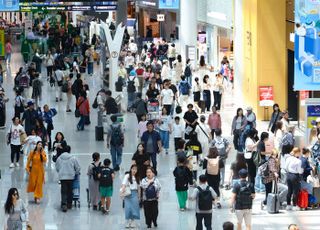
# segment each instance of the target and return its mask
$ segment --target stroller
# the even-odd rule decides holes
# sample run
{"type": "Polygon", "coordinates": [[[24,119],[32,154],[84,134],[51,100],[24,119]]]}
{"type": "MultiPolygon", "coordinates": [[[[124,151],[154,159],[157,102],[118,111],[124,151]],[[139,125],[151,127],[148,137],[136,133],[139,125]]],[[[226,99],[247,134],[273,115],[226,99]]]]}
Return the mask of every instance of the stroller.
{"type": "Polygon", "coordinates": [[[74,203],[74,207],[79,207],[80,209],[80,175],[76,175],[73,181],[72,188],[73,193],[73,197],[72,199],[74,203]]]}

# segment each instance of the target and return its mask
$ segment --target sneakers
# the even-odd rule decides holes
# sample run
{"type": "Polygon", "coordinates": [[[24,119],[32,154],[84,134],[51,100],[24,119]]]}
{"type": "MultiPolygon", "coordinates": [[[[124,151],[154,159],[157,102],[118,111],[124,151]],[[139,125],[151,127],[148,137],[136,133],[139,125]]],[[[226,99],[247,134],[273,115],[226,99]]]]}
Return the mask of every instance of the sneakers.
{"type": "Polygon", "coordinates": [[[300,207],[296,206],[293,206],[292,209],[294,211],[300,211],[301,210],[300,207]]]}
{"type": "Polygon", "coordinates": [[[13,164],[12,162],[9,167],[12,168],[16,167],[15,166],[14,162],[13,164]]]}
{"type": "Polygon", "coordinates": [[[130,228],[131,226],[131,220],[127,220],[125,226],[125,228],[130,228]]]}
{"type": "Polygon", "coordinates": [[[131,228],[135,228],[136,226],[135,222],[133,221],[135,220],[131,220],[130,225],[131,228]]]}
{"type": "Polygon", "coordinates": [[[286,209],[287,211],[291,211],[292,210],[292,206],[291,205],[287,205],[286,209]]]}
{"type": "Polygon", "coordinates": [[[18,167],[20,166],[19,163],[15,163],[15,166],[18,167]]]}
{"type": "Polygon", "coordinates": [[[180,211],[183,212],[185,211],[185,208],[181,208],[180,211]]]}
{"type": "Polygon", "coordinates": [[[219,201],[217,204],[217,208],[220,209],[221,209],[221,203],[219,201]]]}
{"type": "Polygon", "coordinates": [[[63,212],[67,212],[67,210],[68,210],[66,205],[64,205],[63,204],[62,209],[63,212]]]}

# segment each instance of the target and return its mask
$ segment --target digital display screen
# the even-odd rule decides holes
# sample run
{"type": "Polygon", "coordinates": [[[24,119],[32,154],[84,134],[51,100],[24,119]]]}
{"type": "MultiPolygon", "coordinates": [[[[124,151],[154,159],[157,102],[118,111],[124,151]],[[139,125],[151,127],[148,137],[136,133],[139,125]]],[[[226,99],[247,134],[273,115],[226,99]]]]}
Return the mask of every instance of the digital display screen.
{"type": "Polygon", "coordinates": [[[159,9],[179,9],[180,5],[180,0],[159,0],[159,9]]]}
{"type": "Polygon", "coordinates": [[[0,0],[0,11],[19,11],[19,0],[0,0]]]}

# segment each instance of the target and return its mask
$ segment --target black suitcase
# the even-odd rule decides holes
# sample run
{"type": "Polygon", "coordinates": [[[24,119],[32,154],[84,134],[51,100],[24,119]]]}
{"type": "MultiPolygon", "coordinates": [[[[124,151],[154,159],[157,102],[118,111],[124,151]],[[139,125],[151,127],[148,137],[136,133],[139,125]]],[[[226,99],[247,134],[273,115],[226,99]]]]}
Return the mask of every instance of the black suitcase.
{"type": "Polygon", "coordinates": [[[95,129],[95,137],[96,141],[103,141],[104,139],[104,133],[103,126],[100,127],[96,126],[95,129]]]}

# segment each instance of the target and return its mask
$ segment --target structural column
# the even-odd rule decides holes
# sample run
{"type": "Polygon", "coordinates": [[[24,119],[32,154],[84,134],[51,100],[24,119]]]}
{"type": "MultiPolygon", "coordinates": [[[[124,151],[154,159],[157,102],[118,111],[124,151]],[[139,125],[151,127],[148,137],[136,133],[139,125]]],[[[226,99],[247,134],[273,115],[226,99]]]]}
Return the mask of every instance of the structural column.
{"type": "MultiPolygon", "coordinates": [[[[186,46],[192,46],[196,47],[197,45],[197,0],[181,0],[180,5],[180,34],[179,38],[181,47],[181,54],[183,58],[185,57],[187,53],[186,46]]],[[[192,65],[196,66],[196,59],[192,65]]]]}
{"type": "Polygon", "coordinates": [[[126,25],[127,21],[127,0],[118,0],[118,7],[116,13],[116,24],[119,25],[122,21],[123,25],[126,25]]]}

